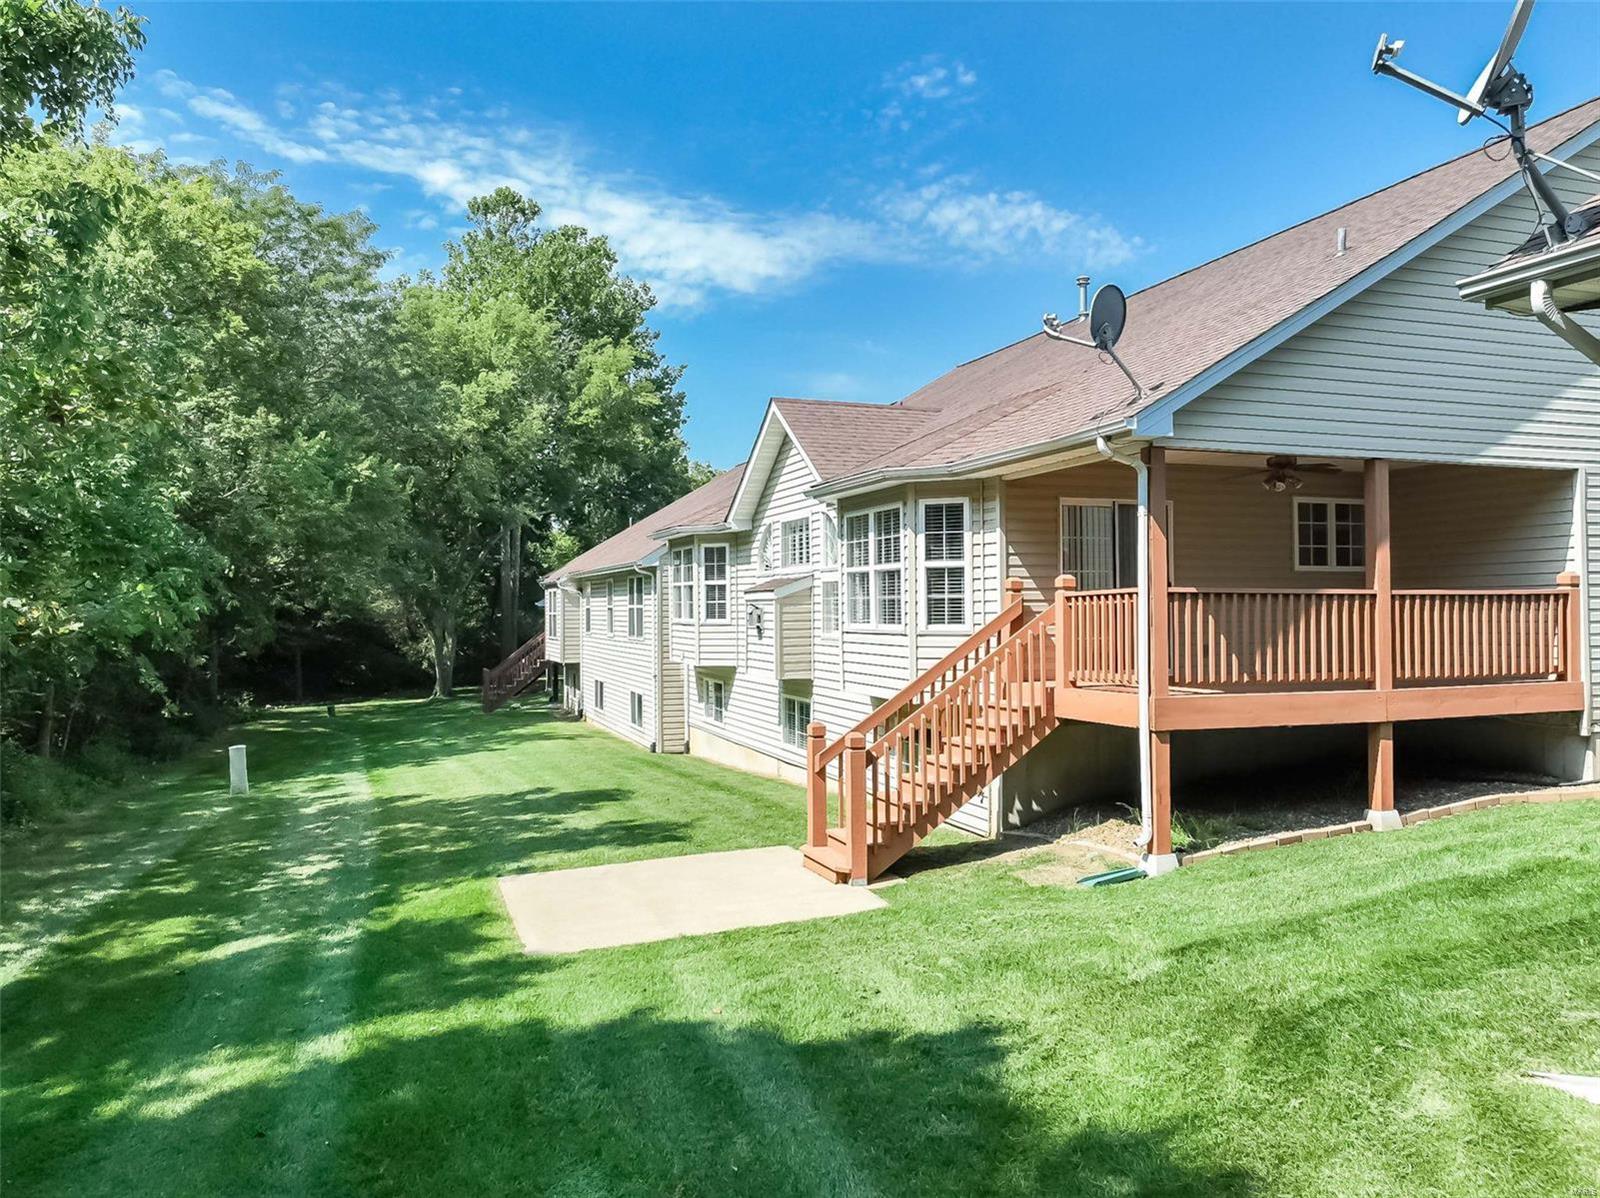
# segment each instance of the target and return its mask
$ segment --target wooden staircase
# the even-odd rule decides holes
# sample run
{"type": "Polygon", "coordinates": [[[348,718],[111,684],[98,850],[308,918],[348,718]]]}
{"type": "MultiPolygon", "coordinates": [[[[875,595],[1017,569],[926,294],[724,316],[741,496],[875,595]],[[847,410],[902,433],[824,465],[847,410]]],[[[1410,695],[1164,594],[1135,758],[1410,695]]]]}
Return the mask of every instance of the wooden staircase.
{"type": "Polygon", "coordinates": [[[526,642],[495,667],[483,671],[481,691],[483,712],[487,714],[497,710],[530,686],[536,687],[543,684],[545,671],[545,634],[541,632],[526,642]]]}
{"type": "MultiPolygon", "coordinates": [[[[1056,724],[1055,680],[1067,677],[1061,642],[1054,634],[1065,596],[1029,620],[1023,605],[1020,579],[1007,579],[1004,610],[948,656],[830,745],[821,723],[808,727],[808,842],[803,852],[807,867],[832,882],[869,883],[1040,742],[1056,724]],[[837,780],[837,813],[830,813],[829,773],[837,780]]],[[[1071,578],[1057,580],[1068,591],[1071,578]]]]}

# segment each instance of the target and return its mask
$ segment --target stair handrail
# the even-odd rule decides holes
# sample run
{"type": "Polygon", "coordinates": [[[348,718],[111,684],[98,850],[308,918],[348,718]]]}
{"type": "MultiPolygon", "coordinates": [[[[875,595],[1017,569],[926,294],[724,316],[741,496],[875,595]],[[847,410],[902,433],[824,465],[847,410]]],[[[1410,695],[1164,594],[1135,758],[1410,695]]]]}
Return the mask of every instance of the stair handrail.
{"type": "MultiPolygon", "coordinates": [[[[1010,627],[1012,635],[1021,626],[1024,607],[1021,593],[1022,579],[1007,579],[1005,586],[1010,597],[998,615],[971,635],[948,654],[820,751],[813,768],[824,769],[842,755],[849,737],[857,733],[878,735],[887,730],[895,714],[931,688],[925,702],[955,680],[943,681],[943,675],[954,669],[991,638],[1010,627]]],[[[955,677],[959,677],[967,670],[961,670],[955,677]]]]}
{"type": "Polygon", "coordinates": [[[510,680],[515,678],[517,668],[535,656],[539,662],[543,663],[546,634],[543,630],[525,642],[494,667],[483,670],[481,692],[484,708],[488,712],[492,699],[500,697],[498,691],[510,680]]]}

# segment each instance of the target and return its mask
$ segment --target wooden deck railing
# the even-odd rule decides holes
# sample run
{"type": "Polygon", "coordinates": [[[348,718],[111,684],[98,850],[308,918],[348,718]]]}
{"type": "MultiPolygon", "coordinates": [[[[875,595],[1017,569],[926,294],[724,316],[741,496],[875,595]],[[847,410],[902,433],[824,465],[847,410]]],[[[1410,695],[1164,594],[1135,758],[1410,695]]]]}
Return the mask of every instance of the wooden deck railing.
{"type": "Polygon", "coordinates": [[[1137,645],[1138,592],[1134,587],[1086,592],[1073,591],[1067,595],[1065,605],[1067,661],[1067,681],[1075,685],[1135,686],[1137,682],[1137,645]]]}
{"type": "Polygon", "coordinates": [[[1275,590],[1172,588],[1169,594],[1172,685],[1189,687],[1361,685],[1374,680],[1374,628],[1376,592],[1362,589],[1275,590]]]}
{"type": "Polygon", "coordinates": [[[1574,679],[1573,611],[1578,595],[1574,586],[1549,588],[1488,591],[1466,590],[1407,590],[1394,592],[1395,674],[1397,684],[1449,684],[1502,681],[1560,680],[1574,679]]]}
{"type": "Polygon", "coordinates": [[[495,667],[483,671],[481,690],[482,709],[486,713],[493,712],[535,681],[543,672],[545,661],[545,633],[540,632],[521,646],[495,667]]]}

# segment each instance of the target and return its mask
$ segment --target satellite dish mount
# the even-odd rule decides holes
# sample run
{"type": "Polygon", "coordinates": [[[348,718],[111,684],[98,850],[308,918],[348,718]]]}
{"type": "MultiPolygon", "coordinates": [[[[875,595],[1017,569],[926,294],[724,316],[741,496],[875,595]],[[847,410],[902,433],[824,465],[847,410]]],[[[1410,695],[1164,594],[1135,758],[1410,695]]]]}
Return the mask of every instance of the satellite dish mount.
{"type": "Polygon", "coordinates": [[[1511,59],[1526,28],[1535,0],[1518,0],[1499,47],[1466,95],[1461,95],[1397,65],[1395,61],[1404,46],[1404,40],[1389,41],[1387,33],[1381,35],[1372,59],[1372,72],[1394,78],[1458,109],[1457,122],[1464,125],[1476,116],[1492,120],[1491,112],[1507,118],[1506,128],[1525,183],[1537,202],[1552,219],[1543,227],[1546,239],[1551,248],[1585,231],[1583,220],[1570,214],[1534,163],[1535,156],[1525,145],[1526,115],[1533,102],[1533,87],[1525,75],[1516,69],[1511,59]]]}
{"type": "MultiPolygon", "coordinates": [[[[1103,352],[1117,365],[1135,388],[1135,402],[1143,401],[1144,390],[1114,350],[1125,328],[1127,316],[1126,297],[1120,288],[1112,283],[1098,288],[1086,314],[1081,314],[1074,322],[1064,323],[1053,313],[1043,316],[1043,330],[1050,338],[1103,352]],[[1073,336],[1069,330],[1084,332],[1088,337],[1073,336]]],[[[1086,285],[1087,279],[1080,279],[1080,285],[1086,285]]]]}

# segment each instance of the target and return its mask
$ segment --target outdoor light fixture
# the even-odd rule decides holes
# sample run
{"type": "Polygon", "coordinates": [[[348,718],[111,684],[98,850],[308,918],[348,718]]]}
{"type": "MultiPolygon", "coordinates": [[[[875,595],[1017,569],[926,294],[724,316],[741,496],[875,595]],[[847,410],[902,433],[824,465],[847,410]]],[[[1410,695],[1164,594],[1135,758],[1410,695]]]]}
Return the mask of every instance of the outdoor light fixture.
{"type": "Polygon", "coordinates": [[[747,604],[747,627],[752,630],[757,640],[763,639],[763,617],[761,609],[755,603],[747,604]]]}

